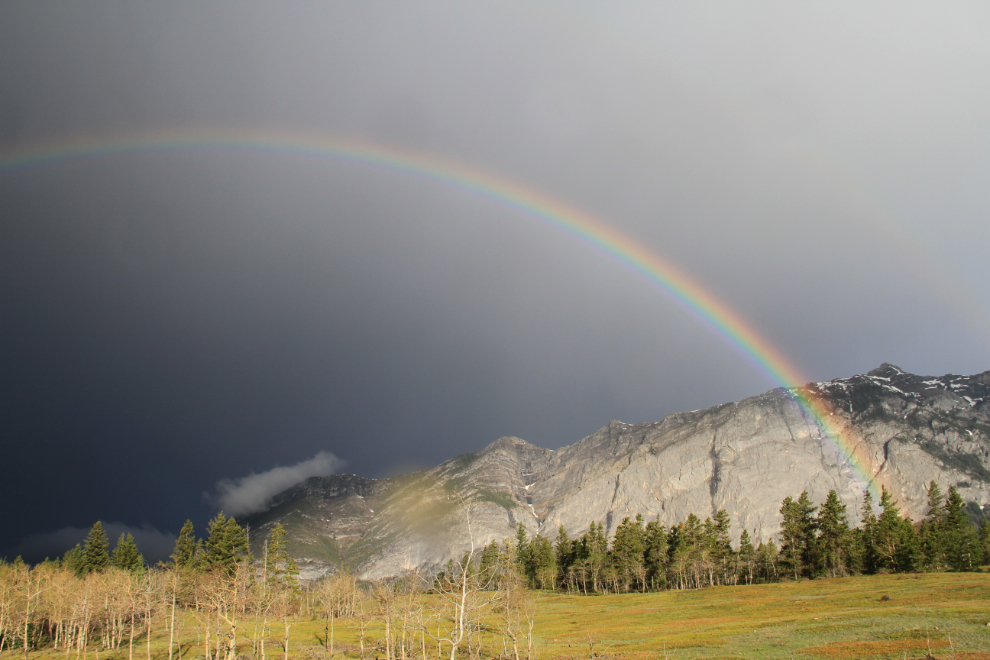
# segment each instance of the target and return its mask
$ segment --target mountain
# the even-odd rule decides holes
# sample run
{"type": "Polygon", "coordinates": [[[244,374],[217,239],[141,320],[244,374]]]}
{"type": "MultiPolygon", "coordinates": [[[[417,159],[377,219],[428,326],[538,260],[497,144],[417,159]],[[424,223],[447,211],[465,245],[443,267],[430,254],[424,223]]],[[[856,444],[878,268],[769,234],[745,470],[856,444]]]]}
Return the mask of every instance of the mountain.
{"type": "Polygon", "coordinates": [[[704,518],[723,508],[731,515],[735,539],[745,527],[758,540],[767,540],[778,532],[782,499],[806,489],[817,504],[834,488],[847,506],[851,522],[857,524],[866,479],[891,489],[903,512],[919,520],[925,513],[927,483],[934,479],[944,491],[954,485],[969,504],[970,516],[979,520],[990,501],[990,371],[971,376],[920,377],[886,363],[867,374],[803,386],[800,393],[830,411],[828,420],[842,431],[865,465],[852,464],[793,397],[797,390],[776,389],[756,397],[703,410],[669,415],[660,422],[631,424],[615,421],[576,443],[556,450],[537,447],[519,438],[502,437],[477,453],[460,455],[428,470],[390,479],[375,480],[352,475],[316,476],[279,494],[268,509],[248,517],[255,550],[277,521],[287,527],[290,553],[299,559],[305,578],[346,566],[366,579],[394,575],[411,568],[434,568],[468,549],[514,536],[519,522],[530,532],[552,538],[561,524],[572,537],[584,532],[593,520],[603,523],[608,534],[626,517],[638,514],[673,525],[694,513],[704,518]]]}

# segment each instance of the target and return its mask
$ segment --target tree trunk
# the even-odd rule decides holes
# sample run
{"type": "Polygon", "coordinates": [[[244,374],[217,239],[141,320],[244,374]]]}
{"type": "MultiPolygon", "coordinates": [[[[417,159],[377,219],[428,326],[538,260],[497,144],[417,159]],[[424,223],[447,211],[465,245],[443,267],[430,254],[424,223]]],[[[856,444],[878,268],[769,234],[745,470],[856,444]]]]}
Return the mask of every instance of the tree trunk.
{"type": "Polygon", "coordinates": [[[288,616],[286,615],[284,619],[284,660],[289,660],[289,637],[290,625],[288,621],[288,616]]]}
{"type": "Polygon", "coordinates": [[[266,660],[265,649],[265,639],[267,627],[267,615],[263,621],[261,633],[260,644],[260,652],[261,660],[266,660]]]}
{"type": "Polygon", "coordinates": [[[128,660],[133,660],[133,652],[134,630],[135,620],[134,611],[132,608],[130,617],[131,619],[130,626],[129,643],[129,647],[128,660]]]}
{"type": "Polygon", "coordinates": [[[147,655],[147,660],[151,660],[151,643],[152,621],[150,601],[150,595],[149,600],[147,606],[146,612],[147,620],[147,633],[146,637],[147,655]]]}
{"type": "Polygon", "coordinates": [[[176,594],[175,589],[173,586],[172,600],[171,604],[170,631],[169,640],[168,659],[172,660],[173,654],[174,630],[176,594]]]}

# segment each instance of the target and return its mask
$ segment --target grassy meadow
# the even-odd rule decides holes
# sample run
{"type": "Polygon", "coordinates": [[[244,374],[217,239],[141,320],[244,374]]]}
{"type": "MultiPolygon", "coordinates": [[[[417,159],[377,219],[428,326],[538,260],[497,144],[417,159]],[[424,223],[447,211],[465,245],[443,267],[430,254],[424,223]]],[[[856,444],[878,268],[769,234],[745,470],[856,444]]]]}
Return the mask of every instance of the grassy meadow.
{"type": "MultiPolygon", "coordinates": [[[[882,575],[749,586],[715,587],[692,591],[592,596],[539,593],[535,626],[536,656],[541,660],[572,658],[694,659],[739,658],[873,658],[896,659],[925,657],[990,660],[990,574],[984,573],[882,575]]],[[[290,658],[326,658],[322,645],[324,621],[298,617],[291,626],[290,658]]],[[[335,625],[336,657],[359,658],[357,622],[340,618],[335,625]]],[[[187,614],[178,630],[182,658],[203,658],[202,633],[194,618],[187,614]]],[[[383,648],[374,648],[383,631],[377,622],[366,627],[366,658],[383,657],[383,648]]],[[[167,660],[168,631],[157,625],[152,642],[152,658],[167,660]]],[[[275,622],[267,648],[268,660],[282,659],[282,649],[273,639],[282,637],[282,626],[275,622]]],[[[127,641],[119,652],[88,650],[88,659],[127,660],[127,641]]],[[[250,658],[251,619],[243,620],[239,652],[250,658]]],[[[48,648],[30,653],[32,659],[76,658],[75,649],[68,655],[48,648]]],[[[501,654],[503,646],[490,634],[485,636],[484,658],[501,654]]],[[[134,660],[146,660],[146,641],[143,636],[135,642],[134,660]]],[[[427,657],[437,658],[437,646],[426,637],[427,657]]],[[[23,653],[4,650],[2,658],[22,657],[23,653]]],[[[467,659],[466,645],[458,656],[467,659]]]]}
{"type": "Polygon", "coordinates": [[[626,658],[868,658],[922,658],[929,652],[940,658],[990,659],[990,577],[986,574],[926,574],[873,576],[752,586],[716,587],[694,591],[590,597],[547,596],[542,600],[537,628],[542,635],[541,658],[590,657],[593,644],[595,652],[626,658]]]}

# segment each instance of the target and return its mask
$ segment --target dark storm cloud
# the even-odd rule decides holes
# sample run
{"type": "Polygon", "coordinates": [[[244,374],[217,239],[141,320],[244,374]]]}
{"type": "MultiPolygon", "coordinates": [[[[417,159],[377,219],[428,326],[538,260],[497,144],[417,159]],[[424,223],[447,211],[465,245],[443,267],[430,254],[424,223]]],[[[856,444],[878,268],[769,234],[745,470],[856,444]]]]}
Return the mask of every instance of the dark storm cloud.
{"type": "MultiPolygon", "coordinates": [[[[351,136],[415,152],[434,153],[502,176],[591,213],[679,267],[742,315],[809,378],[821,380],[865,371],[886,360],[920,373],[977,372],[989,367],[987,270],[990,88],[972,82],[990,78],[987,9],[956,3],[937,7],[599,4],[233,5],[50,5],[12,2],[0,23],[0,156],[28,145],[168,129],[250,128],[351,136]]],[[[144,521],[174,532],[190,516],[200,528],[213,511],[201,495],[227,476],[272,474],[272,466],[303,465],[320,452],[331,452],[359,474],[374,476],[432,464],[511,434],[549,447],[573,442],[614,418],[640,422],[756,394],[776,384],[671,299],[602,254],[527,216],[445,184],[384,170],[269,151],[155,151],[0,174],[0,418],[10,465],[26,466],[0,482],[0,499],[16,503],[0,552],[27,535],[65,526],[86,530],[97,518],[144,521]]],[[[272,494],[250,476],[232,486],[234,494],[272,494]]]]}

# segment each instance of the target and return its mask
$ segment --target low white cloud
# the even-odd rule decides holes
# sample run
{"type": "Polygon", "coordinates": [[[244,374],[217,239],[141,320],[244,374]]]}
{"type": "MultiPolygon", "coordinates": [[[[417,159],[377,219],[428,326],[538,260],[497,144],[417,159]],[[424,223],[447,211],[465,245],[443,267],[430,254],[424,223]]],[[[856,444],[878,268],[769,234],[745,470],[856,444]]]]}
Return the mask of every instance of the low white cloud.
{"type": "Polygon", "coordinates": [[[332,474],[345,464],[330,452],[322,451],[312,458],[288,467],[279,466],[264,472],[234,479],[222,479],[216,485],[216,494],[208,497],[214,504],[228,515],[237,516],[260,511],[267,507],[275,495],[313,476],[324,476],[332,474]]]}
{"type": "MultiPolygon", "coordinates": [[[[37,562],[47,557],[51,558],[60,557],[68,550],[85,540],[91,529],[69,526],[50,532],[34,534],[23,539],[11,552],[12,556],[22,555],[28,562],[37,562]]],[[[147,523],[139,527],[130,526],[120,521],[102,523],[113,550],[121,533],[130,533],[134,538],[138,548],[149,564],[167,560],[174,549],[176,538],[174,534],[161,531],[147,523]]]]}

